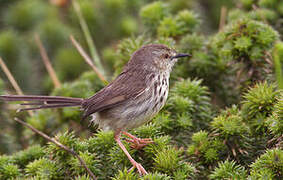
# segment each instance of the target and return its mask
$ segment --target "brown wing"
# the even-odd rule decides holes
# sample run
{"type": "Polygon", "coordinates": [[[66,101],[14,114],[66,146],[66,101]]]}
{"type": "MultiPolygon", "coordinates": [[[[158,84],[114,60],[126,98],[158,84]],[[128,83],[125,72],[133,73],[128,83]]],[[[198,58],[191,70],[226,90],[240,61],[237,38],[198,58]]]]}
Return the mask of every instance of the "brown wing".
{"type": "Polygon", "coordinates": [[[85,112],[84,111],[83,119],[96,112],[102,111],[106,109],[114,107],[132,98],[134,98],[143,92],[146,88],[146,73],[139,70],[134,70],[132,69],[128,71],[125,71],[118,76],[114,81],[91,97],[87,99],[85,99],[82,106],[85,112]]]}

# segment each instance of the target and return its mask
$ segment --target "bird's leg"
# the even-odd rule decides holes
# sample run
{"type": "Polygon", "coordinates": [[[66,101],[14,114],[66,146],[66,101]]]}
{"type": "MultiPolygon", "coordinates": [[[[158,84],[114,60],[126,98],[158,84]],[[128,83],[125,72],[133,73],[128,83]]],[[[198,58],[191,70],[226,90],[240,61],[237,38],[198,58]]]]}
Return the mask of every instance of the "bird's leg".
{"type": "Polygon", "coordinates": [[[130,138],[131,139],[126,139],[127,142],[131,143],[131,147],[135,149],[140,149],[147,145],[148,144],[153,143],[152,139],[150,138],[146,138],[144,139],[138,138],[131,134],[124,131],[122,131],[122,133],[130,138]]]}
{"type": "Polygon", "coordinates": [[[136,162],[131,156],[125,147],[122,143],[120,139],[120,132],[114,134],[116,135],[114,136],[115,140],[126,155],[130,161],[133,166],[130,170],[134,169],[132,168],[137,168],[138,171],[140,175],[144,175],[148,174],[146,170],[144,169],[142,165],[136,162]]]}

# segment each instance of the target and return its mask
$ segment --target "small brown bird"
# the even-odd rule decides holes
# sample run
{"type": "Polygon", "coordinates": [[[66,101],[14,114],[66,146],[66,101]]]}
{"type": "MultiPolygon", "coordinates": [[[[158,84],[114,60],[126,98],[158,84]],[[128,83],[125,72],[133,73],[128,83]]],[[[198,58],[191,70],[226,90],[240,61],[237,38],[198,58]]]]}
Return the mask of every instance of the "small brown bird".
{"type": "Polygon", "coordinates": [[[150,139],[140,139],[126,132],[127,130],[138,127],[152,119],[164,105],[168,96],[169,84],[169,79],[171,71],[178,58],[191,56],[187,54],[177,54],[175,50],[171,49],[164,45],[158,44],[152,44],[144,46],[135,52],[133,54],[130,60],[124,68],[121,74],[112,82],[88,99],[53,96],[30,96],[4,95],[0,96],[0,99],[7,101],[29,101],[32,103],[24,103],[20,105],[35,106],[21,109],[19,110],[34,110],[48,108],[55,108],[75,106],[81,107],[84,110],[83,119],[92,116],[92,120],[91,121],[96,123],[104,130],[113,130],[115,134],[115,140],[127,156],[133,166],[131,169],[136,168],[141,175],[147,174],[146,170],[132,158],[120,140],[121,133],[129,137],[130,138],[126,140],[131,143],[131,147],[138,149],[148,144],[154,142],[150,139]]]}

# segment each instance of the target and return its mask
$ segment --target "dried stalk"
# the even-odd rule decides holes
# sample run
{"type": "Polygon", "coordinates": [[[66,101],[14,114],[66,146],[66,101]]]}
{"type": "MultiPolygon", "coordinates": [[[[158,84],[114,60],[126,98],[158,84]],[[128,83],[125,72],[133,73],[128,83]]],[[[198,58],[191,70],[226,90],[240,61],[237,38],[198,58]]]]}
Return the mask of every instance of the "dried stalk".
{"type": "Polygon", "coordinates": [[[89,29],[85,20],[83,17],[82,12],[81,14],[80,6],[76,0],[72,0],[72,4],[74,8],[75,12],[78,17],[79,21],[81,27],[86,40],[90,51],[91,56],[94,61],[96,65],[102,72],[102,74],[106,75],[105,74],[105,72],[101,62],[101,60],[99,56],[95,45],[90,33],[89,29]]]}
{"type": "Polygon", "coordinates": [[[38,34],[35,34],[35,40],[38,47],[40,51],[41,56],[44,64],[48,72],[55,87],[56,88],[62,87],[61,86],[61,84],[57,76],[55,71],[52,66],[50,60],[44,47],[42,43],[38,34]]]}
{"type": "Polygon", "coordinates": [[[221,9],[220,19],[219,26],[219,31],[222,31],[226,23],[227,11],[227,7],[226,6],[222,6],[221,9]]]}
{"type": "Polygon", "coordinates": [[[82,57],[83,57],[86,62],[93,70],[98,76],[101,80],[102,82],[107,83],[108,83],[106,79],[103,75],[104,74],[100,73],[99,69],[94,65],[91,59],[83,49],[80,45],[74,38],[71,34],[70,39],[72,43],[78,51],[82,57]]]}
{"type": "MultiPolygon", "coordinates": [[[[24,95],[23,92],[16,81],[14,77],[11,73],[7,66],[6,65],[1,57],[0,58],[0,65],[5,74],[15,90],[18,95],[24,95]]],[[[32,117],[33,113],[32,111],[28,111],[29,115],[31,115],[32,117]]]]}
{"type": "Polygon", "coordinates": [[[13,76],[6,65],[1,57],[0,58],[0,65],[2,69],[6,75],[8,79],[12,85],[13,87],[16,91],[18,95],[23,95],[23,91],[21,89],[13,76]]]}
{"type": "Polygon", "coordinates": [[[44,138],[50,142],[54,143],[56,145],[62,149],[76,157],[80,162],[81,164],[85,169],[90,176],[93,180],[96,180],[96,178],[95,176],[87,166],[83,159],[74,151],[66,146],[62,144],[55,139],[50,137],[44,133],[38,130],[32,126],[17,118],[13,119],[18,122],[31,130],[44,138]]]}

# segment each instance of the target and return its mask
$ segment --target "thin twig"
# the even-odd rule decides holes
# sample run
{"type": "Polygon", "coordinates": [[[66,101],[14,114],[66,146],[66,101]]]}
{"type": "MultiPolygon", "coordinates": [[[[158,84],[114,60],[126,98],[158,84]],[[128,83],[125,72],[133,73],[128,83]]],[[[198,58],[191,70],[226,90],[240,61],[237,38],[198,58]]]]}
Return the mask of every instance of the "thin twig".
{"type": "MultiPolygon", "coordinates": [[[[0,65],[2,69],[6,75],[8,79],[12,85],[18,95],[24,95],[23,92],[16,81],[14,77],[11,73],[10,71],[6,65],[1,57],[0,58],[0,65]]],[[[32,111],[28,111],[29,115],[31,115],[32,117],[33,113],[32,111]]]]}
{"type": "Polygon", "coordinates": [[[77,158],[88,173],[92,179],[96,180],[96,178],[95,176],[87,166],[83,159],[74,151],[66,146],[62,144],[55,139],[50,137],[44,133],[38,130],[32,126],[17,118],[13,119],[18,122],[28,128],[34,132],[38,134],[50,142],[54,143],[54,144],[71,154],[77,158]]]}
{"type": "Polygon", "coordinates": [[[8,79],[12,85],[13,87],[16,91],[18,95],[23,95],[23,91],[21,89],[13,76],[6,65],[1,57],[0,58],[0,65],[2,69],[6,75],[8,79]]]}
{"type": "Polygon", "coordinates": [[[91,56],[95,63],[98,68],[101,69],[102,73],[102,74],[106,74],[105,73],[104,69],[101,63],[101,60],[99,56],[96,48],[90,33],[89,29],[85,20],[84,19],[80,9],[80,6],[76,0],[72,0],[72,4],[76,13],[77,17],[78,15],[80,25],[81,27],[87,42],[90,52],[91,56]]]}
{"type": "Polygon", "coordinates": [[[38,34],[35,34],[35,40],[38,47],[40,51],[41,56],[44,64],[50,76],[55,87],[56,88],[62,87],[61,86],[61,84],[57,76],[55,71],[52,66],[46,51],[42,43],[38,34]]]}
{"type": "Polygon", "coordinates": [[[226,6],[222,6],[221,8],[221,12],[219,26],[219,31],[222,31],[225,25],[226,21],[227,11],[227,7],[226,6]]]}
{"type": "Polygon", "coordinates": [[[91,59],[83,49],[80,45],[75,39],[71,34],[70,39],[72,43],[84,59],[86,62],[93,70],[98,76],[101,80],[103,82],[104,82],[108,83],[106,79],[103,75],[104,74],[100,73],[99,69],[94,65],[91,59]]]}

